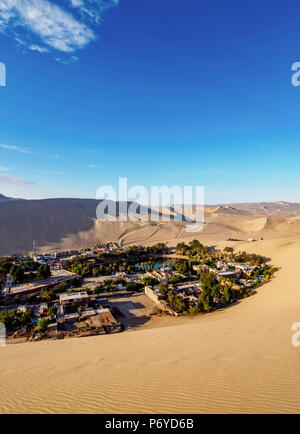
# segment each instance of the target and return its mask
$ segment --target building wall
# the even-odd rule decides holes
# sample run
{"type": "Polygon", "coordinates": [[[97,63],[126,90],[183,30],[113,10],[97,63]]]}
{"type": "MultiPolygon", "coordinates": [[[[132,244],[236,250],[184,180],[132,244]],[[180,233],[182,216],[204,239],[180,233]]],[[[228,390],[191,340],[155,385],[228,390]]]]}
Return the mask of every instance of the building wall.
{"type": "Polygon", "coordinates": [[[169,304],[165,301],[161,295],[158,295],[154,293],[153,289],[147,286],[145,288],[145,294],[158,305],[160,309],[172,315],[178,316],[178,314],[172,310],[172,309],[169,304]]]}
{"type": "Polygon", "coordinates": [[[156,303],[158,303],[164,298],[160,295],[155,294],[153,289],[150,287],[146,286],[145,289],[145,294],[150,298],[156,303]]]}

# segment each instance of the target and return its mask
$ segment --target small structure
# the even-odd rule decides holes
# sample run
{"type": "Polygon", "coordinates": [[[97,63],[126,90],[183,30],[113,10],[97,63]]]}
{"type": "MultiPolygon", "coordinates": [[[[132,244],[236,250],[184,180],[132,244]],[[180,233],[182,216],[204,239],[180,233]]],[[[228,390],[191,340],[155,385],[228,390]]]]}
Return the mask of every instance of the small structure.
{"type": "Polygon", "coordinates": [[[220,277],[229,278],[238,278],[240,277],[242,273],[241,270],[235,270],[231,271],[218,273],[219,278],[220,277]]]}
{"type": "Polygon", "coordinates": [[[158,289],[155,289],[149,286],[146,286],[145,289],[145,294],[156,303],[159,304],[160,301],[164,299],[164,298],[161,293],[160,293],[158,289]]]}
{"type": "Polygon", "coordinates": [[[57,321],[57,325],[59,326],[67,322],[72,323],[78,321],[79,321],[79,317],[80,317],[79,313],[70,313],[72,314],[67,314],[60,317],[58,317],[57,321]]]}
{"type": "Polygon", "coordinates": [[[74,292],[76,293],[63,294],[59,295],[59,303],[64,306],[65,305],[73,303],[78,303],[83,304],[87,306],[89,301],[89,297],[87,293],[85,292],[74,292]]]}
{"type": "Polygon", "coordinates": [[[153,288],[149,286],[145,286],[145,294],[158,305],[160,309],[172,315],[178,316],[178,315],[171,307],[167,302],[157,288],[153,288]]]}

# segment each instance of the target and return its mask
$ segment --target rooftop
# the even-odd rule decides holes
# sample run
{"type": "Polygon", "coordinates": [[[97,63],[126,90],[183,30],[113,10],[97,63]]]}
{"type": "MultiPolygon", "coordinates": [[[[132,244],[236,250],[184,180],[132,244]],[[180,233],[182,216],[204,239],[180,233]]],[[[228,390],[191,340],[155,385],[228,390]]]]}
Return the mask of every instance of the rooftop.
{"type": "Polygon", "coordinates": [[[76,293],[63,294],[59,296],[61,302],[62,301],[66,301],[76,299],[88,298],[88,294],[85,292],[74,292],[76,293]]]}

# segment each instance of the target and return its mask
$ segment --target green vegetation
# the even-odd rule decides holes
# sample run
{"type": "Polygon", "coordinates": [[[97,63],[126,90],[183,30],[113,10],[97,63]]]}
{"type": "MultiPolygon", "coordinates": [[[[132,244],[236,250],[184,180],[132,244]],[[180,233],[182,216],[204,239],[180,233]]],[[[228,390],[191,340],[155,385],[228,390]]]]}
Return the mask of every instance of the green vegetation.
{"type": "Polygon", "coordinates": [[[145,286],[155,286],[159,284],[159,282],[156,278],[148,277],[147,275],[147,277],[143,279],[143,282],[145,286]]]}
{"type": "Polygon", "coordinates": [[[129,291],[137,292],[142,291],[140,290],[144,288],[144,285],[140,283],[132,282],[133,283],[129,283],[126,287],[126,290],[129,291]]]}
{"type": "Polygon", "coordinates": [[[175,264],[171,265],[171,269],[172,268],[182,275],[186,277],[191,277],[193,273],[192,265],[191,261],[187,260],[182,260],[178,260],[175,264]]]}
{"type": "Polygon", "coordinates": [[[51,271],[49,265],[45,264],[41,265],[33,261],[25,261],[24,263],[19,265],[13,264],[10,268],[9,273],[12,277],[13,283],[17,284],[21,284],[27,282],[29,282],[35,279],[48,279],[51,275],[51,271]]]}
{"type": "Polygon", "coordinates": [[[56,318],[57,310],[56,306],[52,305],[54,306],[50,306],[48,310],[48,315],[50,316],[51,320],[54,320],[56,318]]]}
{"type": "Polygon", "coordinates": [[[242,252],[238,252],[238,253],[234,255],[234,259],[236,262],[243,263],[249,263],[249,265],[261,265],[263,262],[263,257],[260,255],[252,254],[248,254],[248,253],[244,251],[242,252]]]}
{"type": "Polygon", "coordinates": [[[159,243],[151,247],[132,246],[127,249],[108,253],[99,253],[97,257],[89,258],[83,256],[79,256],[69,261],[64,263],[64,268],[77,274],[83,277],[88,277],[90,276],[97,277],[110,275],[117,272],[124,272],[128,273],[142,271],[140,267],[136,267],[136,263],[141,263],[145,269],[152,269],[153,264],[155,264],[154,258],[160,255],[163,255],[169,251],[164,243],[159,243]]]}
{"type": "Polygon", "coordinates": [[[44,318],[40,318],[38,322],[36,327],[36,331],[43,333],[46,332],[49,324],[49,322],[48,320],[44,318]]]}
{"type": "Polygon", "coordinates": [[[166,296],[168,294],[169,290],[168,284],[160,284],[156,287],[158,287],[158,289],[163,296],[166,296]]]}
{"type": "Polygon", "coordinates": [[[28,304],[44,301],[49,303],[54,301],[57,300],[59,294],[67,292],[71,287],[80,287],[81,283],[81,279],[75,278],[73,278],[68,281],[66,281],[62,282],[53,288],[51,289],[44,290],[40,295],[36,294],[31,294],[27,296],[25,302],[28,304]]]}
{"type": "Polygon", "coordinates": [[[46,279],[50,277],[51,276],[51,272],[50,268],[48,264],[42,264],[44,265],[40,265],[37,271],[37,277],[41,279],[46,279]]]}
{"type": "Polygon", "coordinates": [[[204,256],[208,254],[210,250],[210,248],[201,244],[198,240],[194,240],[190,242],[187,245],[183,242],[177,244],[176,249],[179,254],[186,255],[190,257],[199,256],[204,256]]]}
{"type": "Polygon", "coordinates": [[[33,317],[33,311],[30,309],[28,309],[24,312],[19,311],[14,309],[15,310],[13,310],[9,312],[6,310],[0,312],[0,322],[3,323],[8,331],[14,331],[19,329],[24,326],[28,326],[31,324],[33,317]]]}
{"type": "Polygon", "coordinates": [[[170,290],[167,294],[167,298],[170,304],[170,305],[176,312],[181,313],[186,312],[189,306],[188,305],[188,301],[184,299],[180,296],[177,294],[175,294],[171,291],[170,290]]]}

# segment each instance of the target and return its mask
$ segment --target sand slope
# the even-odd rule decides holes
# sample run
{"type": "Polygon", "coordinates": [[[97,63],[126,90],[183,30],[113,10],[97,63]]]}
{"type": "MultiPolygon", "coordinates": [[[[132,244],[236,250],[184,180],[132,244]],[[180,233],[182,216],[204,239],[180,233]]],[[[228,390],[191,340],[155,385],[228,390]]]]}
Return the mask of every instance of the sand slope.
{"type": "MultiPolygon", "coordinates": [[[[151,320],[146,328],[117,335],[61,341],[14,345],[0,348],[0,363],[1,375],[0,389],[1,397],[0,412],[146,412],[269,412],[284,413],[300,411],[300,375],[299,371],[300,349],[291,345],[291,324],[300,320],[300,286],[299,281],[300,239],[288,240],[282,239],[235,246],[272,257],[272,262],[282,267],[275,280],[260,289],[258,294],[224,311],[191,319],[177,319],[167,320],[168,327],[162,327],[161,319],[151,320]]],[[[229,243],[221,242],[222,247],[229,243]]]]}
{"type": "MultiPolygon", "coordinates": [[[[189,240],[191,235],[185,231],[185,223],[176,221],[164,222],[99,222],[96,218],[96,211],[99,201],[88,199],[50,199],[52,200],[8,201],[0,202],[0,255],[32,251],[33,240],[37,241],[42,252],[51,250],[81,248],[104,242],[115,241],[123,245],[145,242],[149,244],[160,241],[165,242],[170,245],[182,240],[189,240]]],[[[213,234],[219,234],[218,240],[226,238],[247,239],[247,237],[261,238],[288,237],[300,237],[300,204],[292,204],[284,202],[274,203],[242,204],[235,204],[231,206],[213,206],[205,208],[205,225],[202,234],[195,234],[195,238],[205,239],[213,234]]],[[[156,211],[172,218],[182,212],[181,207],[156,209],[156,211]]],[[[190,217],[193,207],[185,207],[185,218],[190,217]]],[[[148,214],[148,208],[143,208],[143,213],[148,214]]]]}

